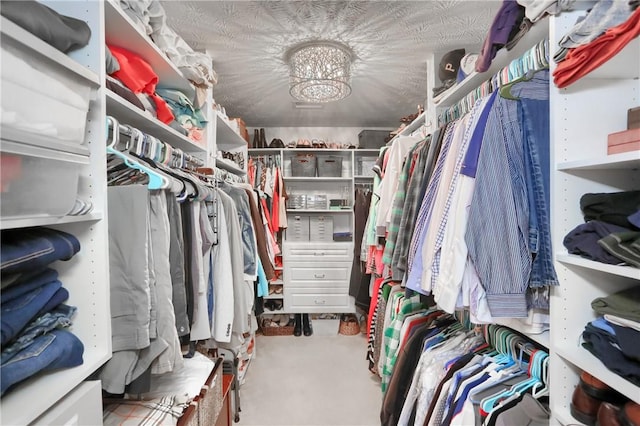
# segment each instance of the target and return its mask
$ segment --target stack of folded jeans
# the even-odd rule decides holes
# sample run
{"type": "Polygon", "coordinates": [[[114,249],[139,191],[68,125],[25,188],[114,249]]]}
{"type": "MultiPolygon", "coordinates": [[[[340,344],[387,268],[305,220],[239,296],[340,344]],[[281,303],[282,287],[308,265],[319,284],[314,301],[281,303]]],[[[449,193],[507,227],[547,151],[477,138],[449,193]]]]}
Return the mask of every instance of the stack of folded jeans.
{"type": "Polygon", "coordinates": [[[48,267],[54,261],[71,259],[80,249],[79,241],[73,236],[65,232],[44,228],[24,229],[3,231],[0,247],[0,271],[2,275],[2,290],[0,294],[1,318],[0,388],[2,395],[14,385],[40,372],[63,368],[71,368],[83,363],[84,345],[75,335],[64,329],[69,327],[76,308],[64,304],[70,295],[58,279],[58,272],[48,267]]]}

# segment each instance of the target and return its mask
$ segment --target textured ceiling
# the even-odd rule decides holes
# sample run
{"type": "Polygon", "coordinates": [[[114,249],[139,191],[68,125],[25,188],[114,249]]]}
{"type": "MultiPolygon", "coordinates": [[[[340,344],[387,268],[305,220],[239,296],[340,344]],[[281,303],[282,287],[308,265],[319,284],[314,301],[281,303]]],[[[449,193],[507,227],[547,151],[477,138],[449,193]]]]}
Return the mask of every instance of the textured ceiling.
{"type": "Polygon", "coordinates": [[[162,1],[168,16],[168,22],[194,49],[207,51],[212,55],[219,82],[214,88],[214,100],[224,106],[229,117],[242,117],[248,126],[263,127],[343,126],[364,127],[396,127],[401,117],[414,113],[418,104],[422,105],[427,97],[426,57],[431,52],[444,52],[462,46],[480,46],[500,3],[495,1],[480,1],[440,0],[431,1],[162,1]],[[317,39],[334,40],[345,44],[353,50],[355,58],[352,68],[352,95],[346,99],[324,105],[322,109],[305,110],[295,109],[288,91],[288,72],[284,59],[286,50],[297,43],[317,39]]]}

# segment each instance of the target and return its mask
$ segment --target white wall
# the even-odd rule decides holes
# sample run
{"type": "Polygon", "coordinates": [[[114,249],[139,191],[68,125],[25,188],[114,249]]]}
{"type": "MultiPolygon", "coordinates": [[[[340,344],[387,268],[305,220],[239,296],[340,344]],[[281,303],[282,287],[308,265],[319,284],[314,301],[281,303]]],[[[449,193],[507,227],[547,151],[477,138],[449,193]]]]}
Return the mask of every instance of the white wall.
{"type": "MultiPolygon", "coordinates": [[[[326,142],[334,142],[344,144],[349,144],[358,145],[358,135],[364,128],[358,127],[270,127],[265,129],[265,136],[268,145],[274,137],[281,139],[285,145],[292,141],[296,141],[301,138],[310,140],[315,139],[320,139],[326,142]]],[[[396,129],[386,128],[366,128],[368,130],[387,130],[391,131],[396,129]]],[[[254,128],[248,128],[251,141],[253,141],[254,128]]]]}

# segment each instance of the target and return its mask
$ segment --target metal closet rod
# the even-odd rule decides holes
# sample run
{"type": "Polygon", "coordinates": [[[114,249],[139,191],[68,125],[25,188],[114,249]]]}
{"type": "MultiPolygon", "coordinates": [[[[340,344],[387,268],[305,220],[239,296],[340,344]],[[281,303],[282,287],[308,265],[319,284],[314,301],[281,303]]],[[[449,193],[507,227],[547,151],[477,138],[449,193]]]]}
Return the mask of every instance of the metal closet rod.
{"type": "MultiPolygon", "coordinates": [[[[170,144],[148,134],[128,124],[120,124],[117,120],[113,120],[113,122],[117,123],[118,131],[121,135],[127,136],[129,140],[124,148],[129,152],[131,148],[130,143],[133,142],[133,138],[137,136],[136,133],[143,135],[155,142],[161,145],[163,151],[170,153],[171,159],[166,163],[173,163],[173,159],[180,162],[179,166],[188,169],[195,169],[204,166],[204,161],[170,145],[170,144]]],[[[112,127],[112,121],[108,120],[109,127],[112,127]]],[[[159,159],[150,157],[143,155],[154,160],[159,161],[159,159]]]]}

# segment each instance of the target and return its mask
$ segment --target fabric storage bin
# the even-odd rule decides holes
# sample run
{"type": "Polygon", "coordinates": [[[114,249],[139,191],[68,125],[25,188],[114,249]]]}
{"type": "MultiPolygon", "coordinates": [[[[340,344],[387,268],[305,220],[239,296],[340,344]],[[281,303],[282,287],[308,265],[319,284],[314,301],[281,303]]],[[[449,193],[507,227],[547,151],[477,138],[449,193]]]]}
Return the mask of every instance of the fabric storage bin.
{"type": "Polygon", "coordinates": [[[333,218],[330,216],[312,216],[309,220],[309,239],[312,241],[333,241],[333,218]]]}
{"type": "Polygon", "coordinates": [[[293,177],[316,177],[316,157],[314,154],[306,153],[300,153],[291,158],[291,168],[293,177]]]}
{"type": "Polygon", "coordinates": [[[385,145],[387,139],[390,135],[390,131],[376,130],[363,130],[358,134],[359,140],[359,148],[364,149],[372,149],[379,148],[385,145]]]}
{"type": "Polygon", "coordinates": [[[358,157],[356,164],[356,176],[374,176],[373,168],[378,158],[372,157],[358,157]]]}
{"type": "Polygon", "coordinates": [[[306,208],[311,209],[322,210],[327,209],[327,195],[306,195],[306,208]]]}
{"type": "Polygon", "coordinates": [[[342,163],[343,159],[341,156],[321,154],[318,154],[317,168],[319,177],[342,177],[342,163]]]}
{"type": "Polygon", "coordinates": [[[58,217],[68,214],[74,206],[77,195],[80,170],[84,166],[89,164],[89,157],[13,142],[3,141],[0,150],[0,214],[4,218],[33,217],[50,216],[58,217]]]}
{"type": "Polygon", "coordinates": [[[286,233],[286,239],[289,241],[309,241],[309,216],[299,215],[289,215],[287,220],[288,222],[288,227],[286,233]]]}
{"type": "Polygon", "coordinates": [[[2,113],[1,124],[5,127],[64,141],[80,144],[84,142],[87,117],[92,89],[88,82],[78,78],[62,67],[53,67],[45,60],[38,56],[28,54],[9,41],[2,44],[1,52],[2,58],[1,73],[2,93],[1,97],[2,113]]]}

